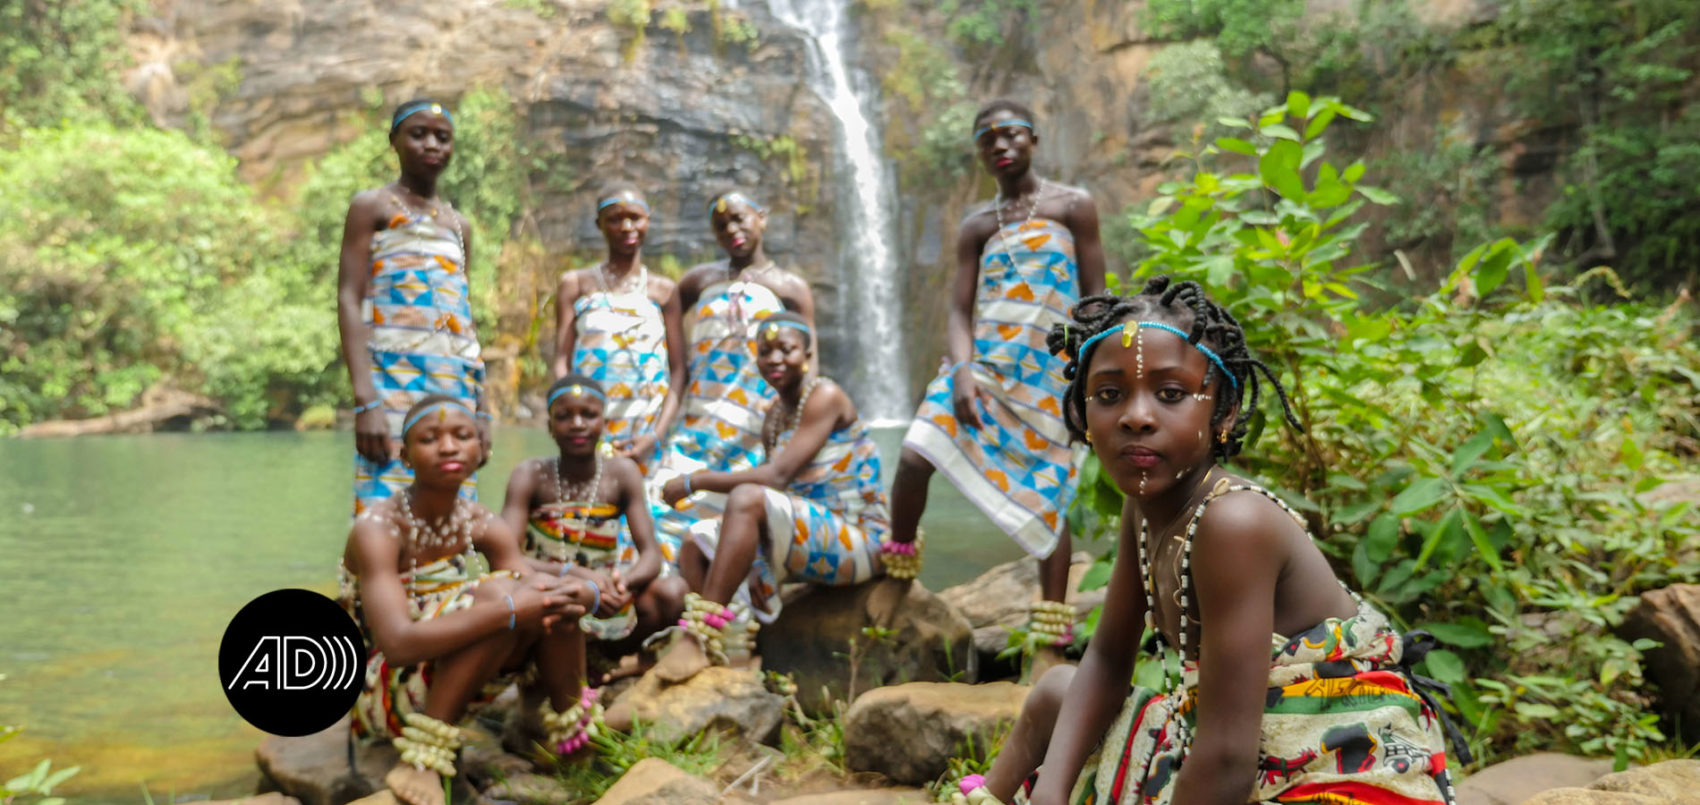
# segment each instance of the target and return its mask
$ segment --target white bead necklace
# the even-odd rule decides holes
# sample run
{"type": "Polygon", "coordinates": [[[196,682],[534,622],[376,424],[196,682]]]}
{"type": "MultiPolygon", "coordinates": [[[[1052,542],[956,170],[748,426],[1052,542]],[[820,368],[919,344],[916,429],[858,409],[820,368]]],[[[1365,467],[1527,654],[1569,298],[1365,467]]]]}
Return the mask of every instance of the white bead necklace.
{"type": "MultiPolygon", "coordinates": [[[[1005,229],[1006,225],[1003,216],[1004,198],[1000,189],[994,201],[994,209],[999,233],[1000,243],[1013,266],[1015,262],[1015,256],[1005,229]]],[[[1022,228],[1031,223],[1049,185],[1047,180],[1040,178],[1039,184],[1034,193],[1025,219],[1022,228]]]]}
{"type": "MultiPolygon", "coordinates": [[[[817,375],[805,382],[797,403],[791,413],[788,431],[795,431],[800,425],[804,409],[808,400],[823,378],[817,375]]],[[[771,453],[776,446],[778,437],[787,430],[776,426],[782,421],[776,417],[764,422],[763,433],[764,450],[771,453]]]]}
{"type": "Polygon", "coordinates": [[[628,271],[624,278],[616,279],[611,270],[609,263],[605,261],[598,268],[602,285],[607,293],[621,293],[648,289],[648,277],[646,265],[639,264],[635,271],[628,271]]]}
{"type": "Polygon", "coordinates": [[[568,488],[563,480],[564,476],[561,457],[549,464],[557,493],[557,501],[562,504],[578,502],[587,503],[594,503],[600,490],[604,464],[602,451],[599,447],[595,452],[592,476],[586,485],[576,484],[568,488]]]}

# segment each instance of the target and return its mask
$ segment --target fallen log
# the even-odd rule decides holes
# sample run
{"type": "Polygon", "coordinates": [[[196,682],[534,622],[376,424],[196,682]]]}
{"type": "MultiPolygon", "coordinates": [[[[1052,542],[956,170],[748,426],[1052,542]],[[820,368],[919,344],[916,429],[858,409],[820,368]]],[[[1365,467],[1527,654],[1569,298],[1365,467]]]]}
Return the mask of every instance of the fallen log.
{"type": "Polygon", "coordinates": [[[152,395],[155,399],[137,408],[94,418],[71,420],[58,420],[36,423],[25,427],[17,434],[18,438],[60,438],[121,433],[150,432],[173,419],[215,413],[221,409],[215,401],[204,396],[174,391],[167,391],[152,395]]]}

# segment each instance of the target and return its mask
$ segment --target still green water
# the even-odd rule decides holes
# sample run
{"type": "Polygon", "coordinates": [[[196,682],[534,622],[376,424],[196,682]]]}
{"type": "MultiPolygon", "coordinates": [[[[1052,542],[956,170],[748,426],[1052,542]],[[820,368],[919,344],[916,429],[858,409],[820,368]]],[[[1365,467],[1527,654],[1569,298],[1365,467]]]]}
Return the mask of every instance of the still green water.
{"type": "MultiPolygon", "coordinates": [[[[164,434],[49,441],[0,441],[0,648],[0,724],[23,725],[26,732],[0,746],[0,781],[22,773],[41,758],[52,758],[55,767],[82,766],[82,772],[57,791],[93,802],[141,802],[144,785],[156,799],[239,796],[255,788],[254,749],[265,736],[234,715],[221,692],[216,666],[218,644],[229,619],[249,600],[274,588],[301,587],[331,594],[351,507],[352,436],[344,432],[241,434],[164,434]]],[[[923,582],[935,590],[967,581],[988,567],[1020,557],[1022,551],[936,475],[927,514],[928,555],[923,582]]],[[[480,476],[485,505],[498,508],[508,472],[522,459],[553,452],[542,430],[499,428],[491,463],[480,476]]],[[[894,469],[902,429],[878,430],[888,482],[894,469]]]]}

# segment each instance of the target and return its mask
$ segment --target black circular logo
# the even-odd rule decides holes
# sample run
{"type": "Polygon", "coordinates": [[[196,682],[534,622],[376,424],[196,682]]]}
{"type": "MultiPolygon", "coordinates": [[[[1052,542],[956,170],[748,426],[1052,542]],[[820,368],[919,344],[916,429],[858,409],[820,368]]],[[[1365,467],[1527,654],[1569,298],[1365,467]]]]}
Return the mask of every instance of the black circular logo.
{"type": "Polygon", "coordinates": [[[226,628],[219,651],[219,674],[225,695],[238,714],[259,729],[278,736],[303,736],[329,728],[351,710],[362,688],[366,655],[364,643],[355,622],[337,603],[319,593],[302,589],[281,589],[261,595],[243,607],[226,628]]]}

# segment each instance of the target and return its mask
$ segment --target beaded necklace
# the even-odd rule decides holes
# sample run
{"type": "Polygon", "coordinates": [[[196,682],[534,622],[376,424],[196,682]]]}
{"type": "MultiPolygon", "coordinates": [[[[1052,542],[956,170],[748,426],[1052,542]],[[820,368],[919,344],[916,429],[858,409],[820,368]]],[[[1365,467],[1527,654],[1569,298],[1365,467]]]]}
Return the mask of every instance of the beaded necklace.
{"type": "MultiPolygon", "coordinates": [[[[1177,665],[1184,664],[1187,642],[1187,610],[1190,599],[1190,554],[1194,535],[1205,506],[1218,492],[1213,490],[1198,505],[1186,530],[1178,556],[1177,608],[1177,665]]],[[[1145,627],[1158,635],[1160,641],[1168,643],[1156,626],[1155,587],[1155,570],[1150,555],[1156,550],[1147,546],[1151,539],[1149,521],[1142,515],[1138,542],[1140,564],[1142,568],[1146,603],[1145,627]]],[[[1166,690],[1181,676],[1178,666],[1171,677],[1165,655],[1163,667],[1166,690]]],[[[1187,499],[1189,503],[1198,490],[1205,486],[1214,472],[1213,467],[1197,483],[1187,499]]],[[[1161,531],[1168,532],[1186,511],[1184,504],[1175,518],[1161,531]]],[[[1218,487],[1228,481],[1224,478],[1218,487]]]]}
{"type": "MultiPolygon", "coordinates": [[[[800,425],[804,409],[810,396],[823,378],[817,375],[805,382],[797,403],[791,413],[788,431],[795,431],[800,425]]],[[[770,417],[763,425],[763,441],[764,449],[770,453],[776,447],[778,436],[787,431],[778,427],[782,420],[776,417],[770,417]]]]}
{"type": "MultiPolygon", "coordinates": [[[[453,509],[449,515],[435,522],[422,522],[415,513],[414,506],[416,495],[413,487],[409,487],[397,507],[408,527],[407,539],[410,545],[410,577],[417,577],[419,554],[425,549],[452,546],[465,539],[464,552],[469,562],[474,552],[471,528],[473,521],[473,507],[465,498],[456,497],[453,509]]],[[[392,517],[390,525],[392,536],[401,536],[392,517]]]]}
{"type": "Polygon", "coordinates": [[[409,213],[427,213],[434,223],[442,211],[439,201],[434,198],[427,198],[420,196],[408,187],[408,194],[419,198],[426,202],[429,206],[427,210],[421,211],[406,203],[392,188],[389,192],[393,202],[409,213]]]}
{"type": "MultiPolygon", "coordinates": [[[[998,229],[1000,244],[1011,262],[1011,266],[1015,266],[1015,255],[1006,233],[1003,212],[1005,202],[1001,188],[994,200],[994,208],[998,229]]],[[[1022,229],[1032,221],[1049,185],[1047,180],[1040,178],[1038,186],[1034,192],[1027,215],[1023,223],[1022,229]]]]}
{"type": "Polygon", "coordinates": [[[639,264],[636,271],[628,271],[623,279],[616,281],[608,263],[605,261],[597,268],[604,291],[611,294],[639,290],[646,290],[648,286],[648,277],[646,265],[639,264]]]}
{"type": "Polygon", "coordinates": [[[586,485],[575,484],[569,488],[563,480],[564,476],[561,457],[549,464],[557,493],[557,501],[562,504],[577,502],[586,503],[594,503],[600,490],[604,464],[602,451],[598,448],[595,452],[592,476],[586,485]]]}

